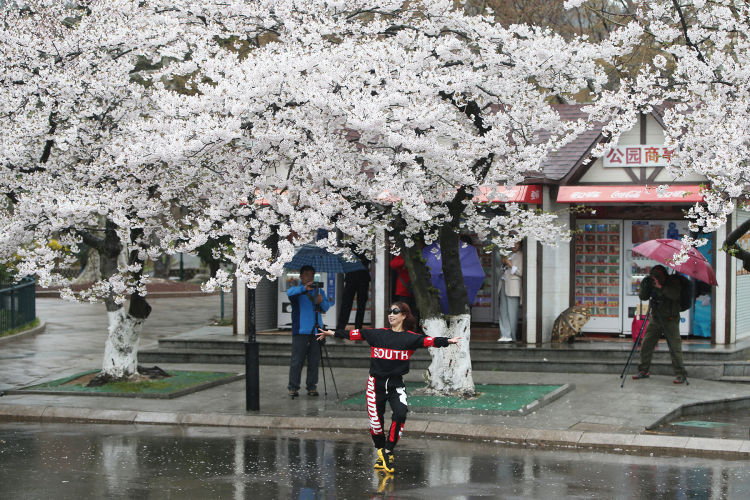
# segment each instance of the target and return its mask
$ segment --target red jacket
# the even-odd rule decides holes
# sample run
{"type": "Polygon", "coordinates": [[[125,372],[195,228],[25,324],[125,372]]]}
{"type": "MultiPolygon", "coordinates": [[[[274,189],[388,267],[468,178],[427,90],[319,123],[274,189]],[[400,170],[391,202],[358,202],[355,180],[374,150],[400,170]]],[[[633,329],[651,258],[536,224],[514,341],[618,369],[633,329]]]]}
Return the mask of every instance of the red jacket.
{"type": "Polygon", "coordinates": [[[432,337],[408,331],[397,332],[389,329],[335,330],[335,336],[341,338],[352,340],[365,340],[371,347],[371,354],[370,375],[374,377],[387,378],[405,375],[409,370],[409,360],[416,349],[423,347],[446,347],[450,345],[446,337],[432,337]]]}
{"type": "Polygon", "coordinates": [[[390,262],[390,267],[397,272],[398,276],[396,287],[396,295],[409,297],[413,295],[409,291],[406,285],[410,283],[410,278],[403,259],[400,255],[393,258],[390,262]]]}

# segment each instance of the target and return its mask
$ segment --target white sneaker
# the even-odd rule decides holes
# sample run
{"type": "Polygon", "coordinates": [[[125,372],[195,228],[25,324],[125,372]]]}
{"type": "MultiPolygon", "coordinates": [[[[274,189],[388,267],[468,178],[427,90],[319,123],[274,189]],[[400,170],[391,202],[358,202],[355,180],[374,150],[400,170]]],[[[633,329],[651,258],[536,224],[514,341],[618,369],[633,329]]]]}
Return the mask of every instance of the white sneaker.
{"type": "Polygon", "coordinates": [[[498,339],[497,342],[507,343],[508,342],[512,342],[513,340],[512,338],[508,337],[502,337],[498,339]]]}

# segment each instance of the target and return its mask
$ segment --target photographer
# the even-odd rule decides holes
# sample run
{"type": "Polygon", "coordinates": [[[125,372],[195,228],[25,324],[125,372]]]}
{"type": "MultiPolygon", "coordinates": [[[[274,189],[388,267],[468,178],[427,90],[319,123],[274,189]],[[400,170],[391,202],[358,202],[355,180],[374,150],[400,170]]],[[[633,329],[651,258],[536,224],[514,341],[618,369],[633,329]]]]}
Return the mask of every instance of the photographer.
{"type": "Polygon", "coordinates": [[[680,281],[675,277],[670,277],[665,267],[661,265],[656,265],[651,269],[650,274],[641,281],[639,296],[641,300],[651,300],[652,316],[646,328],[641,349],[641,361],[638,374],[633,375],[633,379],[641,379],[650,377],[649,370],[654,349],[663,332],[667,340],[673,366],[676,376],[674,384],[684,384],[687,376],[683,361],[679,329],[680,317],[680,281]]]}
{"type": "Polygon", "coordinates": [[[315,270],[312,266],[303,266],[300,270],[300,285],[291,287],[286,291],[292,306],[292,349],[288,385],[289,395],[293,398],[298,396],[300,387],[302,366],[307,358],[306,388],[308,396],[315,397],[319,395],[317,391],[318,369],[320,362],[320,347],[315,339],[316,327],[323,327],[322,313],[327,311],[330,305],[323,288],[323,283],[314,282],[315,270]]]}

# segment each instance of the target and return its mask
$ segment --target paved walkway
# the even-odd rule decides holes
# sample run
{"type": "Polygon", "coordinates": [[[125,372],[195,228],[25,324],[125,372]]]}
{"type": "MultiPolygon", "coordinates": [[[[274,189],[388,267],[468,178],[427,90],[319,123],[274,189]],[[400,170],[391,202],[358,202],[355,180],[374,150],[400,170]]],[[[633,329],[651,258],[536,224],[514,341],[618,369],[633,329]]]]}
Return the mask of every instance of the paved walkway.
{"type": "MultiPolygon", "coordinates": [[[[660,452],[750,457],[750,441],[652,435],[644,429],[685,405],[713,401],[750,397],[750,386],[694,379],[689,386],[674,386],[671,377],[652,376],[649,380],[627,382],[622,390],[617,375],[493,372],[474,372],[475,383],[504,383],[573,384],[575,390],[527,415],[410,413],[405,436],[433,435],[539,445],[580,446],[639,452],[660,452]]],[[[0,398],[0,418],[12,419],[25,418],[58,421],[124,422],[194,425],[230,425],[266,428],[332,429],[347,432],[366,432],[367,420],[364,412],[344,409],[335,400],[328,371],[328,398],[311,398],[304,395],[293,401],[286,395],[287,367],[264,365],[261,369],[260,412],[245,412],[244,381],[234,382],[171,400],[161,400],[82,396],[36,395],[6,395],[0,398]]],[[[0,390],[20,387],[99,367],[106,333],[106,314],[102,305],[68,304],[56,299],[40,299],[38,304],[39,316],[48,322],[47,332],[0,345],[0,390]]],[[[144,329],[142,346],[153,345],[157,339],[199,327],[219,313],[219,296],[153,300],[154,310],[144,329]]],[[[341,397],[363,391],[367,370],[334,368],[335,379],[341,397]]],[[[197,369],[239,372],[243,367],[236,365],[206,365],[164,364],[165,369],[197,369]]],[[[407,380],[420,381],[422,370],[415,370],[407,380]]]]}

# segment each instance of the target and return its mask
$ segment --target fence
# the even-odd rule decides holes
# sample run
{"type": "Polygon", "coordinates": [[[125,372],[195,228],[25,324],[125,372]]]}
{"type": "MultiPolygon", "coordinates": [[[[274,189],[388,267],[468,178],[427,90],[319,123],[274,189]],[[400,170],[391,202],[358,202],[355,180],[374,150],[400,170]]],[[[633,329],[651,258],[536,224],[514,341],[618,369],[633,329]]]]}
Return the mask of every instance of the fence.
{"type": "Polygon", "coordinates": [[[16,284],[4,284],[0,283],[0,334],[31,322],[36,318],[35,307],[35,280],[27,278],[16,284]]]}

